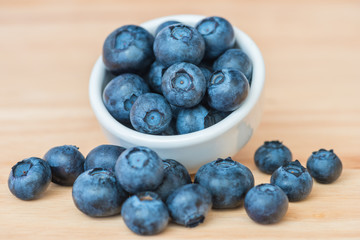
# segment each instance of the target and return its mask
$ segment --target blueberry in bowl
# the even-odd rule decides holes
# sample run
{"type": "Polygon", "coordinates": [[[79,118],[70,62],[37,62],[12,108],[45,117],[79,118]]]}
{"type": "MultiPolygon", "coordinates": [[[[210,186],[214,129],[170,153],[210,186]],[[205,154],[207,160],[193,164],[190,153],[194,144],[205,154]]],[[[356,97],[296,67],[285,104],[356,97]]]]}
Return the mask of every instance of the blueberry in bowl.
{"type": "MultiPolygon", "coordinates": [[[[128,127],[128,123],[120,122],[113,117],[105,107],[102,96],[105,86],[115,77],[106,68],[101,56],[94,66],[90,77],[89,92],[90,102],[93,110],[106,136],[112,144],[126,147],[145,146],[155,150],[162,159],[175,159],[184,165],[191,173],[195,173],[198,168],[206,163],[213,161],[214,156],[224,158],[235,155],[250,139],[254,131],[259,124],[261,118],[263,89],[265,77],[265,72],[263,59],[260,51],[250,37],[236,27],[236,24],[232,23],[235,39],[235,45],[231,48],[239,48],[248,56],[252,64],[251,81],[251,86],[246,97],[239,108],[230,113],[224,112],[216,115],[226,117],[204,129],[200,131],[190,132],[185,134],[169,135],[171,132],[175,133],[176,131],[168,131],[168,134],[162,134],[152,135],[134,130],[132,127],[128,127]]],[[[194,27],[206,17],[197,15],[174,15],[151,20],[140,25],[155,37],[155,31],[160,24],[172,20],[177,21],[184,25],[192,27],[197,31],[194,27]]],[[[204,58],[199,55],[198,60],[192,63],[198,67],[206,66],[204,58]]],[[[207,93],[205,93],[201,101],[194,106],[200,104],[207,108],[206,98],[207,93]]],[[[207,63],[208,69],[212,72],[212,64],[207,63]]],[[[211,122],[215,117],[207,117],[207,121],[211,122]]],[[[173,111],[174,119],[172,122],[177,119],[177,114],[173,111]]],[[[163,65],[167,68],[170,63],[163,65]]],[[[210,113],[214,110],[208,109],[210,113]]],[[[206,82],[207,76],[204,76],[206,82]]],[[[204,37],[199,33],[202,38],[204,37]]]]}

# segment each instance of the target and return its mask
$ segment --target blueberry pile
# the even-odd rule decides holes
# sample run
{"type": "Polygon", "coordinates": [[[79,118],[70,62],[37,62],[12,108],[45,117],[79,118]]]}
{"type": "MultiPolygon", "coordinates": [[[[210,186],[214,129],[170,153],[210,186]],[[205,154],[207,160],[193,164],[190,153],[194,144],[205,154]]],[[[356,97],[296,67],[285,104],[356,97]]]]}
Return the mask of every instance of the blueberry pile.
{"type": "Polygon", "coordinates": [[[12,167],[7,184],[12,194],[23,200],[30,200],[40,198],[51,182],[65,186],[72,186],[72,195],[75,206],[86,215],[93,217],[106,217],[121,214],[126,226],[135,233],[141,235],[153,235],[159,233],[165,229],[170,221],[186,227],[196,227],[204,221],[210,209],[230,209],[237,208],[243,205],[249,217],[254,221],[261,224],[270,224],[278,222],[285,216],[290,202],[300,201],[308,197],[312,189],[313,178],[320,183],[332,183],[340,176],[342,169],[342,163],[332,150],[321,149],[310,156],[307,162],[308,171],[298,160],[291,161],[291,151],[279,141],[264,142],[255,153],[255,162],[261,171],[268,173],[272,173],[270,182],[254,186],[254,177],[250,169],[229,157],[225,159],[220,158],[204,165],[197,171],[193,184],[187,169],[180,163],[172,159],[161,159],[155,151],[143,146],[139,146],[128,148],[112,145],[101,145],[91,150],[85,158],[76,146],[66,145],[52,148],[44,155],[43,159],[34,157],[24,159],[12,167]]]}
{"type": "Polygon", "coordinates": [[[240,107],[248,94],[252,78],[252,63],[249,57],[235,43],[235,34],[232,26],[226,19],[214,16],[203,19],[193,27],[177,21],[167,21],[158,26],[154,36],[142,27],[134,25],[125,25],[113,31],[106,39],[103,46],[103,61],[106,69],[115,76],[107,84],[103,92],[103,103],[112,117],[121,123],[142,133],[161,135],[171,135],[191,133],[212,126],[240,107]]]}

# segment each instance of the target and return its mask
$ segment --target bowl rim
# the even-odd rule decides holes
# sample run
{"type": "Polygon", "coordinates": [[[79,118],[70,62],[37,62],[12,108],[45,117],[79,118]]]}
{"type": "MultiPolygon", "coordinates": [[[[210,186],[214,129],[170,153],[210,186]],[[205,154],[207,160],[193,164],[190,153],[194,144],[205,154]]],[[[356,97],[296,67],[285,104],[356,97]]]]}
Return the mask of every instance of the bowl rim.
{"type": "MultiPolygon", "coordinates": [[[[249,56],[253,64],[253,71],[252,84],[248,95],[240,107],[224,119],[216,124],[205,129],[199,131],[181,135],[169,135],[171,136],[145,134],[129,128],[122,124],[112,117],[103,103],[102,94],[103,82],[106,72],[101,55],[97,60],[91,72],[89,84],[89,97],[91,106],[102,128],[119,138],[124,139],[124,141],[138,145],[166,149],[190,146],[208,141],[217,137],[228,131],[245,118],[251,111],[259,100],[264,88],[265,78],[265,67],[263,58],[259,49],[253,40],[246,34],[235,26],[233,26],[237,43],[241,46],[247,46],[242,48],[249,56]]],[[[164,21],[173,20],[177,20],[187,24],[197,22],[206,17],[201,15],[189,15],[171,15],[150,20],[141,24],[141,26],[153,33],[158,25],[164,21]]]]}

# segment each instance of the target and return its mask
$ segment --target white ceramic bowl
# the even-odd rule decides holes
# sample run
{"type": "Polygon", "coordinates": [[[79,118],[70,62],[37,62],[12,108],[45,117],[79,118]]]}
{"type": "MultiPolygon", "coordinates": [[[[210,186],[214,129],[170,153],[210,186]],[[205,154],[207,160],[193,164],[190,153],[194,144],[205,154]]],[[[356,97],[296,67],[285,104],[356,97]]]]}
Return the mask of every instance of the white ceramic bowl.
{"type": "MultiPolygon", "coordinates": [[[[248,55],[253,63],[253,73],[251,89],[246,99],[239,109],[233,112],[223,120],[216,124],[203,130],[188,134],[169,136],[160,136],[141,133],[131,129],[121,124],[112,117],[104,106],[102,98],[103,89],[110,80],[111,76],[108,74],[102,61],[102,57],[99,57],[93,68],[90,78],[89,89],[90,102],[94,112],[108,140],[113,144],[120,145],[125,147],[138,146],[146,146],[154,150],[163,158],[169,158],[174,159],[180,162],[193,174],[197,169],[204,164],[217,159],[235,155],[249,140],[260,121],[262,110],[262,95],[265,77],[264,62],[261,53],[256,45],[248,35],[234,27],[237,43],[248,55]]],[[[158,26],[163,22],[169,20],[176,20],[192,26],[193,26],[205,16],[193,15],[174,15],[151,20],[140,25],[153,34],[158,26]]]]}

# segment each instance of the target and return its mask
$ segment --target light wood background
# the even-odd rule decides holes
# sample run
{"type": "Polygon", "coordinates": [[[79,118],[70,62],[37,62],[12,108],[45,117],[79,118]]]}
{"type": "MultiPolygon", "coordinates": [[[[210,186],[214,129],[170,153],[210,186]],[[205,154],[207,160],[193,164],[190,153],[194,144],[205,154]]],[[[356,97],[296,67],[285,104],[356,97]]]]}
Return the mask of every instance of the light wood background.
{"type": "Polygon", "coordinates": [[[71,188],[51,184],[44,197],[36,201],[24,202],[11,195],[7,186],[7,179],[12,165],[26,157],[35,156],[42,157],[47,150],[54,146],[66,144],[76,144],[85,155],[94,147],[107,142],[99,127],[88,101],[88,81],[91,69],[101,51],[104,38],[115,28],[125,24],[139,24],[149,19],[172,14],[195,14],[224,16],[232,23],[249,34],[263,51],[266,67],[265,103],[262,123],[247,146],[236,155],[235,159],[245,164],[253,171],[257,184],[269,181],[269,176],[258,172],[253,162],[253,153],[266,140],[279,139],[290,148],[294,157],[305,164],[312,151],[322,148],[333,149],[343,161],[344,169],[342,176],[336,183],[329,185],[315,184],[312,193],[306,201],[290,204],[288,213],[281,223],[270,226],[257,225],[247,217],[244,208],[228,211],[211,211],[204,224],[194,229],[188,229],[172,224],[161,234],[152,238],[171,239],[238,239],[242,238],[255,239],[342,239],[347,238],[360,239],[360,6],[360,1],[225,1],[114,1],[69,1],[34,1],[0,0],[0,212],[0,239],[142,239],[126,228],[120,216],[101,219],[89,218],[77,210],[72,202],[71,188]]]}

